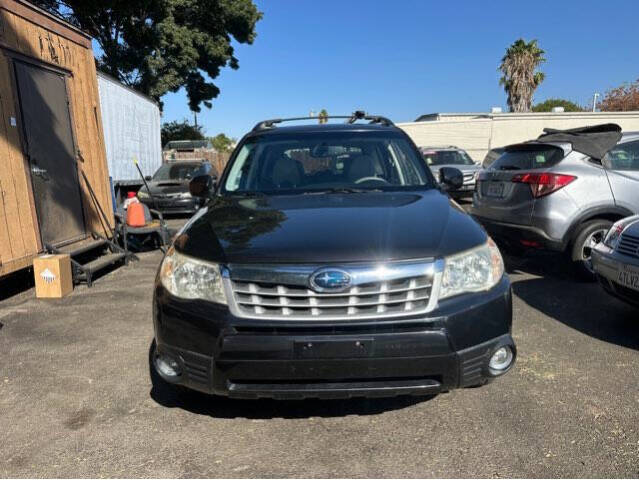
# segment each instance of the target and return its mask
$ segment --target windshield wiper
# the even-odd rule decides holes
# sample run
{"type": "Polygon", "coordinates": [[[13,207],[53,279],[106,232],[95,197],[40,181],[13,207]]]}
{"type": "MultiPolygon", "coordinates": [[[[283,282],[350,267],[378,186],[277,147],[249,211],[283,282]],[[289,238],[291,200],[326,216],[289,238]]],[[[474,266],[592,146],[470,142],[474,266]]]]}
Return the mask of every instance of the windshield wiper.
{"type": "Polygon", "coordinates": [[[256,191],[245,191],[241,192],[238,192],[233,195],[239,196],[246,197],[263,197],[267,196],[264,192],[256,191]]]}

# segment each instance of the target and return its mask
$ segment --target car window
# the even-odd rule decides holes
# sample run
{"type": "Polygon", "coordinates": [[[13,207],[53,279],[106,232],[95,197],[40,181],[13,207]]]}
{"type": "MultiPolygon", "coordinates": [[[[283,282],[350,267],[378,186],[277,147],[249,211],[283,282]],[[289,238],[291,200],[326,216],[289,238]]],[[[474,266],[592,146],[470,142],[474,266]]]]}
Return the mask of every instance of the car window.
{"type": "Polygon", "coordinates": [[[434,150],[422,149],[422,154],[424,159],[429,166],[454,165],[473,165],[474,163],[467,153],[461,150],[434,150]]]}
{"type": "Polygon", "coordinates": [[[370,189],[388,189],[425,187],[432,188],[434,184],[432,177],[424,166],[416,150],[402,134],[394,132],[315,132],[311,133],[264,135],[250,138],[241,146],[223,182],[225,192],[301,192],[343,188],[370,189]]]}
{"type": "Polygon", "coordinates": [[[527,170],[543,168],[548,168],[557,164],[563,159],[563,151],[561,148],[547,145],[536,145],[521,145],[514,148],[509,148],[493,162],[489,168],[499,170],[527,170]]]}
{"type": "Polygon", "coordinates": [[[193,176],[208,175],[212,174],[212,166],[208,163],[202,163],[202,165],[195,171],[193,176]]]}
{"type": "Polygon", "coordinates": [[[622,170],[639,171],[639,141],[636,141],[619,144],[609,151],[604,158],[603,163],[605,167],[614,170],[622,170]]]}
{"type": "Polygon", "coordinates": [[[169,163],[171,164],[166,164],[160,167],[153,176],[153,181],[164,181],[173,180],[178,181],[187,180],[193,178],[201,165],[200,163],[195,164],[191,163],[169,163]]]}

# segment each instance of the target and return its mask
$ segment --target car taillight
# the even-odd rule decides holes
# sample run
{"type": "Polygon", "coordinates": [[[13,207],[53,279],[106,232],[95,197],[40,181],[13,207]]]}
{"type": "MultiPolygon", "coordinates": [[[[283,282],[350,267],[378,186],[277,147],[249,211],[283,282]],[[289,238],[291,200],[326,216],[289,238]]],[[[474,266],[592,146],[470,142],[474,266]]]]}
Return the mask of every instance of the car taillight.
{"type": "Polygon", "coordinates": [[[528,173],[524,174],[518,174],[513,177],[511,181],[514,183],[524,183],[529,184],[533,195],[536,198],[544,196],[554,192],[564,187],[576,179],[577,177],[570,175],[547,173],[528,173]]]}

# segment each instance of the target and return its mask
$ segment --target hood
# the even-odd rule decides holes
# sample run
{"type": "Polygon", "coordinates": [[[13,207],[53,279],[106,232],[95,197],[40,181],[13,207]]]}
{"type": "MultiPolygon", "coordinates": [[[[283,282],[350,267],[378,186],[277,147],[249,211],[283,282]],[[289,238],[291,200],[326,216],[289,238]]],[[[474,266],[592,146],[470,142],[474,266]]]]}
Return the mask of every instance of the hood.
{"type": "MultiPolygon", "coordinates": [[[[184,193],[189,191],[189,180],[182,181],[170,180],[166,180],[164,181],[148,181],[147,183],[151,194],[159,196],[168,195],[178,193],[184,193]]],[[[147,188],[144,185],[140,190],[146,192],[147,188]]]]}
{"type": "Polygon", "coordinates": [[[487,236],[481,227],[454,202],[438,190],[412,192],[299,195],[256,198],[216,197],[190,221],[175,241],[176,250],[191,256],[219,263],[310,263],[319,264],[428,258],[444,256],[471,248],[484,242],[487,236]]]}

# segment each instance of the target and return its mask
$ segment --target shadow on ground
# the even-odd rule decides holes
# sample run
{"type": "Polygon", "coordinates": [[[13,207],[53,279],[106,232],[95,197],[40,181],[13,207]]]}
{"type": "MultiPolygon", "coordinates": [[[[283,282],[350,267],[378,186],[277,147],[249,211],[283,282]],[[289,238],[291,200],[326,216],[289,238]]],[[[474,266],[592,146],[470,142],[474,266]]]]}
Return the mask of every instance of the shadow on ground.
{"type": "Polygon", "coordinates": [[[34,284],[33,269],[31,268],[27,268],[10,274],[0,280],[0,301],[6,300],[30,289],[34,287],[35,283],[34,284]]]}
{"type": "Polygon", "coordinates": [[[609,296],[597,283],[580,283],[559,280],[548,276],[543,278],[526,279],[514,282],[512,286],[515,295],[530,306],[545,315],[594,338],[628,348],[639,350],[639,317],[637,309],[609,296]]]}
{"type": "Polygon", "coordinates": [[[270,419],[275,418],[294,419],[316,417],[328,418],[352,415],[367,416],[405,408],[430,400],[435,396],[423,397],[411,397],[407,396],[399,397],[370,399],[318,400],[313,399],[294,401],[264,399],[254,400],[244,400],[208,395],[197,392],[182,392],[175,389],[154,379],[150,395],[152,399],[162,406],[169,408],[179,408],[195,414],[228,419],[235,418],[258,419],[270,419]]]}

